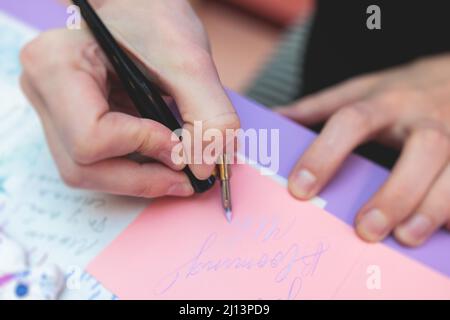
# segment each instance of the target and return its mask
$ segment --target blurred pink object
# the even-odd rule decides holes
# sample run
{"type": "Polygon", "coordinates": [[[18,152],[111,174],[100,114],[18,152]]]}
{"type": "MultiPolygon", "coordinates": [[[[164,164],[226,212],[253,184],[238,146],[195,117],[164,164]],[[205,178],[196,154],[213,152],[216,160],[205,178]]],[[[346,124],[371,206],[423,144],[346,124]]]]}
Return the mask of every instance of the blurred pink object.
{"type": "Polygon", "coordinates": [[[224,0],[225,2],[229,2],[239,6],[264,18],[271,20],[271,21],[284,26],[291,24],[298,18],[302,16],[306,16],[310,14],[314,8],[314,0],[238,0],[224,0]]]}

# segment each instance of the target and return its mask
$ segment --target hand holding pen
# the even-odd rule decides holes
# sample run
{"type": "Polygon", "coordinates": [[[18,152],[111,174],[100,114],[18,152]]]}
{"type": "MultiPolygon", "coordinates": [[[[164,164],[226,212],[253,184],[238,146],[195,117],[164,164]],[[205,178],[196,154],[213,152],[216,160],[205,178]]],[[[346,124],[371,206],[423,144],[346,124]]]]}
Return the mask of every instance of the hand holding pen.
{"type": "MultiPolygon", "coordinates": [[[[157,197],[165,195],[187,196],[194,193],[192,185],[180,166],[174,165],[169,156],[175,142],[170,142],[171,130],[155,121],[136,116],[133,105],[107,59],[86,27],[79,31],[62,30],[49,32],[40,36],[25,48],[21,55],[24,67],[22,86],[39,115],[44,126],[50,147],[62,177],[69,185],[118,194],[148,197],[157,197]],[[139,164],[125,157],[134,151],[154,159],[159,162],[139,164]]],[[[208,44],[202,27],[192,11],[184,1],[131,1],[106,1],[97,11],[120,44],[133,59],[139,63],[162,90],[175,98],[187,130],[192,130],[190,124],[199,119],[206,127],[214,127],[222,131],[239,127],[239,121],[229,100],[224,91],[209,53],[208,44]]],[[[197,179],[208,179],[215,166],[201,164],[188,166],[197,179]]]]}

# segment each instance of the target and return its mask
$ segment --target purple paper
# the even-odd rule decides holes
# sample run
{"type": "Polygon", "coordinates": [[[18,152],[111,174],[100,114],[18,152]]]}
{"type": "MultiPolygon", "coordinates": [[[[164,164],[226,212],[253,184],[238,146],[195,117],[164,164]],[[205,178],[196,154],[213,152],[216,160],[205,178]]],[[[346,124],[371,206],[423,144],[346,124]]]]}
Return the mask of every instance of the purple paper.
{"type": "Polygon", "coordinates": [[[18,18],[24,22],[40,30],[45,30],[53,28],[59,28],[65,25],[68,16],[66,12],[66,7],[58,3],[54,0],[2,0],[0,4],[0,10],[18,18]]]}
{"type": "MultiPolygon", "coordinates": [[[[353,154],[345,163],[343,167],[330,184],[322,191],[321,195],[327,202],[326,210],[346,223],[352,225],[354,217],[358,210],[374,193],[388,177],[388,171],[373,163],[353,154]]],[[[278,173],[282,176],[287,178],[296,161],[315,137],[315,133],[256,104],[234,93],[228,92],[241,118],[242,125],[244,129],[252,128],[257,129],[280,129],[280,168],[278,173]]],[[[0,2],[0,9],[42,30],[54,27],[64,26],[67,16],[65,8],[52,0],[22,0],[18,1],[9,0],[0,2]]],[[[450,233],[440,230],[422,247],[412,249],[401,246],[391,237],[386,240],[385,244],[401,253],[422,263],[450,277],[450,233]]]]}
{"type": "MultiPolygon", "coordinates": [[[[320,196],[327,201],[326,210],[348,224],[353,226],[353,220],[357,212],[368,199],[374,194],[390,174],[387,170],[368,160],[356,155],[352,155],[347,160],[339,172],[327,187],[321,192],[320,196]]],[[[286,178],[300,156],[315,137],[315,133],[261,106],[242,97],[235,93],[229,92],[230,97],[239,114],[243,128],[266,129],[280,129],[280,169],[278,173],[286,178]]],[[[450,233],[440,229],[429,241],[419,248],[408,248],[401,245],[391,237],[385,240],[385,244],[409,257],[421,262],[450,277],[450,233]]],[[[259,159],[250,159],[256,161],[259,159]]]]}

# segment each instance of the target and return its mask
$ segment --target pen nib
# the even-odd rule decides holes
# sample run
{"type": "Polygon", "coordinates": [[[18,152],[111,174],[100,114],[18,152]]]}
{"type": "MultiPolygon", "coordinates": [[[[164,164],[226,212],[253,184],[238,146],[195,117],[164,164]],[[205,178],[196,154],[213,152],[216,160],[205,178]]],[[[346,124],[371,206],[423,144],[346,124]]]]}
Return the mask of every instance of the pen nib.
{"type": "Polygon", "coordinates": [[[231,223],[232,221],[232,213],[230,209],[226,209],[225,211],[225,215],[228,222],[231,223]]]}

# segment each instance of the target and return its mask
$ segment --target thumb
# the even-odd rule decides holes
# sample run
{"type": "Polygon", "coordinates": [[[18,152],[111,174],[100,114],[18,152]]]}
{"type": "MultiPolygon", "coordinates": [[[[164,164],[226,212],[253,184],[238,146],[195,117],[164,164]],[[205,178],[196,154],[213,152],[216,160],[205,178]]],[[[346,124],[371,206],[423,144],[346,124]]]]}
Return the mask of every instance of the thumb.
{"type": "Polygon", "coordinates": [[[235,149],[235,130],[240,129],[240,122],[237,114],[222,85],[213,62],[208,53],[196,60],[189,62],[187,69],[180,73],[173,73],[177,76],[172,79],[169,88],[170,93],[177,103],[179,111],[184,122],[182,135],[185,152],[189,155],[188,164],[195,176],[200,179],[205,179],[211,175],[218,157],[226,152],[233,153],[235,149]],[[211,153],[211,143],[218,148],[211,153]]]}

